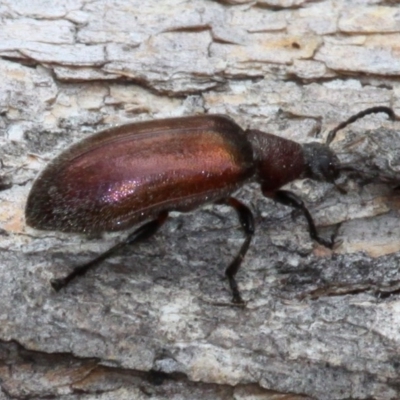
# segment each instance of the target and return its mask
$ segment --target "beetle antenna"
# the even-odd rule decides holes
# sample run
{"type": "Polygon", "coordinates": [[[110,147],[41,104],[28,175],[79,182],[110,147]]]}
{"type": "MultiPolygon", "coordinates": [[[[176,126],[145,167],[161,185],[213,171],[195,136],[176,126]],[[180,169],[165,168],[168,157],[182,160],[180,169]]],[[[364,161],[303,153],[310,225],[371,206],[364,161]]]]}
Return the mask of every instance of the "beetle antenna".
{"type": "Polygon", "coordinates": [[[337,127],[330,131],[327,137],[326,144],[329,146],[334,139],[338,131],[344,128],[350,124],[363,117],[370,114],[377,113],[386,113],[391,120],[394,121],[396,120],[396,116],[394,112],[391,108],[384,106],[377,106],[375,107],[368,108],[352,116],[347,120],[339,124],[337,127]]]}

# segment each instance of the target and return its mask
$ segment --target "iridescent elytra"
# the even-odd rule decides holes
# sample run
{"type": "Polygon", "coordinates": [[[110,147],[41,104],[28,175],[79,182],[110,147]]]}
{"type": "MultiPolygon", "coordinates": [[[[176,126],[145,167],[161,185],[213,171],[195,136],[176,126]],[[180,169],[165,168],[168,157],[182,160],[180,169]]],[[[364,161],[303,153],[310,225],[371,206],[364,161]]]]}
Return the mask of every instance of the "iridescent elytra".
{"type": "MultiPolygon", "coordinates": [[[[246,205],[231,196],[242,185],[251,181],[259,182],[263,195],[281,203],[301,210],[306,217],[311,238],[324,246],[332,247],[333,243],[320,237],[310,214],[301,199],[293,193],[279,189],[284,185],[296,179],[305,178],[334,182],[340,171],[339,159],[327,145],[315,142],[302,145],[296,142],[254,129],[244,130],[229,117],[222,115],[202,115],[134,123],[104,130],[75,144],[51,161],[35,181],[29,194],[25,212],[27,224],[36,229],[83,233],[115,231],[128,229],[142,221],[149,221],[128,235],[126,239],[91,261],[76,268],[64,278],[52,280],[52,285],[58,291],[78,275],[82,275],[123,246],[150,237],[166,221],[169,211],[189,211],[205,203],[217,202],[227,204],[236,210],[246,237],[237,255],[226,270],[235,303],[243,303],[235,278],[237,272],[250,244],[254,231],[254,222],[252,213],[246,205]]],[[[338,126],[329,136],[330,143],[337,131],[358,118],[371,113],[383,112],[394,118],[394,112],[388,107],[373,107],[359,113],[338,126]]]]}

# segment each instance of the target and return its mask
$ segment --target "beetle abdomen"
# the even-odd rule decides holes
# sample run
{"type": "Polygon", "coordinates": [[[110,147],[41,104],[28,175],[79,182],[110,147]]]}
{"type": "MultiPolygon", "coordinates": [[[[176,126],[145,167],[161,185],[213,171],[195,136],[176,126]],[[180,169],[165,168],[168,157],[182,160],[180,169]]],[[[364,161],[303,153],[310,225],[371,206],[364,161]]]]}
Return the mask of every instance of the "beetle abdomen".
{"type": "Polygon", "coordinates": [[[70,232],[111,231],[125,229],[142,220],[156,215],[162,210],[187,210],[208,201],[213,201],[227,196],[253,174],[253,156],[251,147],[242,129],[227,117],[207,115],[203,116],[153,121],[128,125],[98,133],[73,146],[51,162],[35,182],[29,196],[26,209],[26,222],[34,228],[70,232]]]}

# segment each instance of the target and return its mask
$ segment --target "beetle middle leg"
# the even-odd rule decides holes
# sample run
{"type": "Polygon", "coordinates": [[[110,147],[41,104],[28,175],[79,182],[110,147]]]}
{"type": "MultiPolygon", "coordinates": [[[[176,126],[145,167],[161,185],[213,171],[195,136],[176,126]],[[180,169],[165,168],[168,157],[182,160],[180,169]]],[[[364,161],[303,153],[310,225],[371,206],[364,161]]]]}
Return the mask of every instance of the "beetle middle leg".
{"type": "Polygon", "coordinates": [[[51,282],[52,287],[57,291],[58,291],[66,286],[74,279],[87,273],[91,269],[95,268],[103,261],[114,254],[124,246],[133,244],[146,239],[155,234],[164,223],[169,215],[166,211],[159,214],[158,218],[148,222],[137,229],[133,232],[123,241],[115,245],[94,259],[74,269],[70,274],[63,278],[57,279],[53,279],[51,282]]]}
{"type": "Polygon", "coordinates": [[[333,240],[327,240],[319,236],[312,217],[310,213],[306,207],[302,199],[295,194],[289,191],[281,190],[277,190],[272,197],[273,200],[284,205],[292,207],[296,209],[301,210],[306,219],[308,223],[310,237],[317,242],[322,245],[326,247],[331,249],[334,244],[333,240]]]}
{"type": "Polygon", "coordinates": [[[247,253],[254,231],[254,218],[250,209],[244,204],[238,200],[231,197],[218,202],[220,204],[225,204],[230,206],[235,209],[238,215],[240,223],[246,235],[246,237],[237,255],[227,268],[224,274],[227,276],[233,296],[233,303],[240,304],[245,304],[241,296],[235,277],[238,271],[246,253],[247,253]]]}

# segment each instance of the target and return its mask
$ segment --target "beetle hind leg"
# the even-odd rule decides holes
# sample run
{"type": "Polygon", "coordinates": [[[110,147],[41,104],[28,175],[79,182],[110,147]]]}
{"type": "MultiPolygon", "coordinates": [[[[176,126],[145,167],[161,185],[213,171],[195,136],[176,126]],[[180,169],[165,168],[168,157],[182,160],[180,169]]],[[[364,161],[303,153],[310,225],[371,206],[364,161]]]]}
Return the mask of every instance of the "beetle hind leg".
{"type": "Polygon", "coordinates": [[[244,204],[234,198],[229,198],[219,202],[228,205],[235,209],[238,215],[240,223],[246,235],[246,237],[237,255],[227,268],[224,274],[227,276],[233,297],[233,303],[238,304],[245,304],[241,296],[235,277],[238,271],[246,253],[247,253],[254,231],[254,218],[250,209],[244,204]]]}
{"type": "Polygon", "coordinates": [[[113,255],[124,246],[133,244],[146,239],[155,234],[164,223],[169,215],[166,211],[159,214],[157,218],[144,224],[133,232],[123,241],[115,245],[97,257],[90,261],[74,269],[70,274],[63,278],[57,279],[53,279],[51,282],[52,287],[57,292],[68,285],[73,280],[77,277],[85,274],[90,270],[98,266],[103,261],[113,255]]]}

